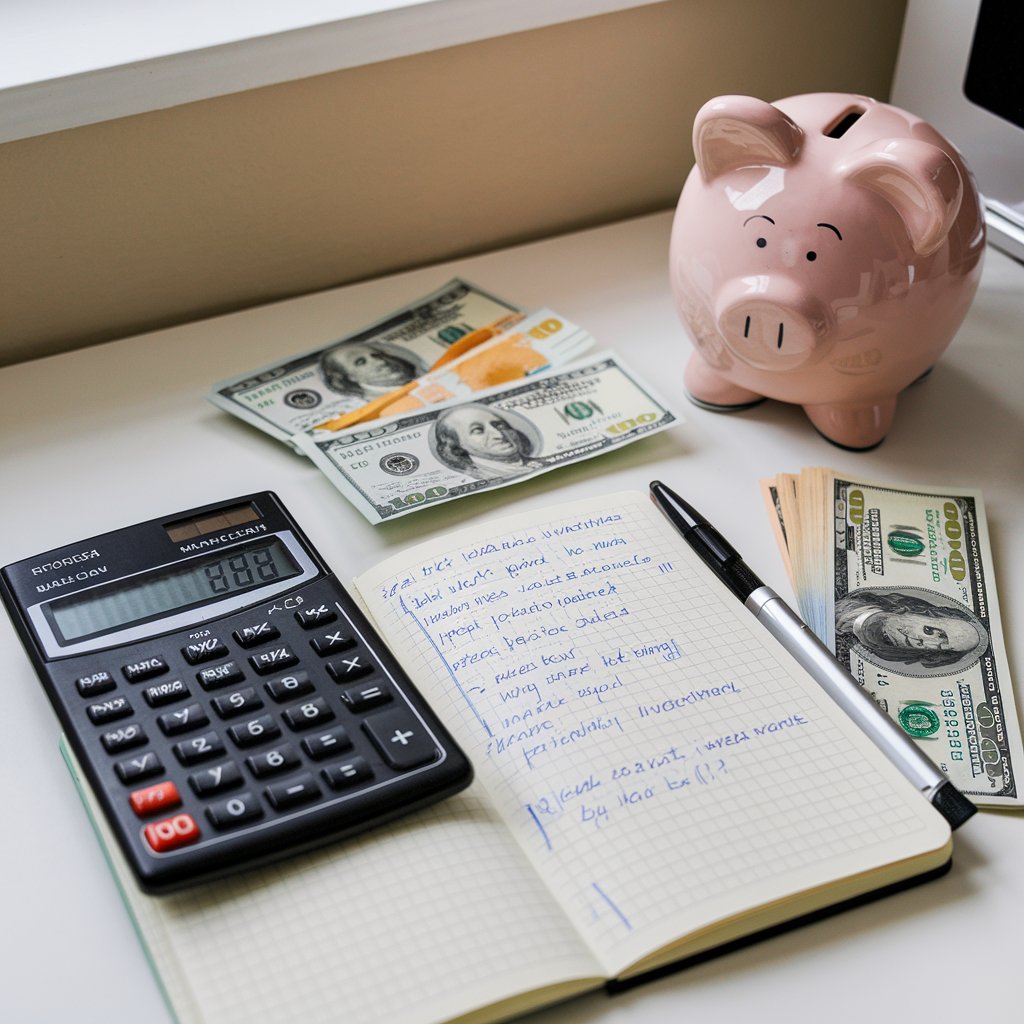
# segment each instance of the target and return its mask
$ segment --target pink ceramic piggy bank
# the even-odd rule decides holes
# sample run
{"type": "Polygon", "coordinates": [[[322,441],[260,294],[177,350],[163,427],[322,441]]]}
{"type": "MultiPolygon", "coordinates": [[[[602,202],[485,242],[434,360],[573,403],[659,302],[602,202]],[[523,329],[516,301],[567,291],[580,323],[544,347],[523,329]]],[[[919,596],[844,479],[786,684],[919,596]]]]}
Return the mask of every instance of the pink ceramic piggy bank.
{"type": "Polygon", "coordinates": [[[861,450],[880,443],[892,423],[898,393],[931,369],[959,327],[978,287],[985,228],[975,185],[957,150],[928,124],[900,109],[856,95],[822,93],[794,97],[771,104],[750,97],[726,96],[709,101],[698,113],[692,134],[696,163],[685,184],[676,211],[670,246],[671,282],[677,308],[696,345],[685,372],[685,387],[697,404],[718,409],[745,407],[765,397],[800,404],[819,432],[840,446],[861,450]]]}

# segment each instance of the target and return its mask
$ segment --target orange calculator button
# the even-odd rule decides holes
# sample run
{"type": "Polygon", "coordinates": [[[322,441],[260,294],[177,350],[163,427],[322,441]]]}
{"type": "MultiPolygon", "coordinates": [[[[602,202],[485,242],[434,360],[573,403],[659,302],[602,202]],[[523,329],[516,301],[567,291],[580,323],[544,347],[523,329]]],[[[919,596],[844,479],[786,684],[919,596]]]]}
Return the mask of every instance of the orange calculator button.
{"type": "Polygon", "coordinates": [[[176,785],[171,780],[163,782],[133,791],[129,796],[131,806],[137,816],[144,817],[163,810],[179,806],[181,799],[176,785]]]}
{"type": "Polygon", "coordinates": [[[200,838],[200,830],[192,816],[184,812],[148,825],[144,829],[145,838],[155,852],[163,853],[196,841],[200,838]]]}

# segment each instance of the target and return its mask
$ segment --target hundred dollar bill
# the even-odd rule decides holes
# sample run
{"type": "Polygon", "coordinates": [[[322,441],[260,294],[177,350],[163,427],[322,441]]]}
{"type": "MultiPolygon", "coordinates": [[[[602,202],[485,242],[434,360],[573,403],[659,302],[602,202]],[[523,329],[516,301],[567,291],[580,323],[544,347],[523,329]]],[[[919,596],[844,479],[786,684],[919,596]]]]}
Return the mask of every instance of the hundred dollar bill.
{"type": "Polygon", "coordinates": [[[477,393],[473,400],[444,403],[410,415],[385,418],[348,431],[324,435],[297,435],[295,441],[366,518],[375,524],[469,494],[500,488],[600,454],[676,424],[679,419],[611,354],[530,377],[525,381],[477,393]]]}
{"type": "MultiPolygon", "coordinates": [[[[549,309],[542,309],[527,316],[511,315],[489,328],[481,329],[489,336],[423,376],[353,411],[317,425],[312,432],[342,430],[373,419],[413,412],[434,404],[471,397],[476,392],[530,376],[572,361],[594,346],[594,339],[588,332],[549,309]]],[[[461,345],[473,340],[471,335],[456,344],[461,345]]]]}
{"type": "Polygon", "coordinates": [[[457,278],[436,291],[393,312],[370,326],[295,356],[216,383],[207,397],[211,402],[284,442],[324,421],[342,415],[423,375],[464,337],[518,311],[517,307],[457,278]]]}
{"type": "Polygon", "coordinates": [[[815,603],[823,600],[826,629],[822,639],[879,704],[964,793],[981,806],[1022,807],[1024,799],[1015,771],[1024,764],[1024,752],[1004,644],[983,501],[979,492],[964,488],[938,488],[867,483],[825,469],[802,472],[797,487],[801,519],[799,538],[785,532],[791,553],[799,546],[810,561],[817,546],[819,564],[831,585],[820,590],[812,577],[797,572],[797,587],[815,603]],[[815,525],[808,531],[807,508],[815,525]]]}

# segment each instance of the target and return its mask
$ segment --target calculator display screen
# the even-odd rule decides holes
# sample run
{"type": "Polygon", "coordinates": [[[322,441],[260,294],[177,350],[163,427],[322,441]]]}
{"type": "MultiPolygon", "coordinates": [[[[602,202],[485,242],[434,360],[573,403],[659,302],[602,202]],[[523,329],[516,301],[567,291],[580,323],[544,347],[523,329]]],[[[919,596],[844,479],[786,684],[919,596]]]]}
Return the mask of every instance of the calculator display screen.
{"type": "Polygon", "coordinates": [[[165,567],[98,586],[81,593],[57,599],[47,604],[47,615],[64,643],[99,635],[265,586],[301,574],[301,570],[279,538],[271,537],[235,547],[169,567],[165,567]]]}

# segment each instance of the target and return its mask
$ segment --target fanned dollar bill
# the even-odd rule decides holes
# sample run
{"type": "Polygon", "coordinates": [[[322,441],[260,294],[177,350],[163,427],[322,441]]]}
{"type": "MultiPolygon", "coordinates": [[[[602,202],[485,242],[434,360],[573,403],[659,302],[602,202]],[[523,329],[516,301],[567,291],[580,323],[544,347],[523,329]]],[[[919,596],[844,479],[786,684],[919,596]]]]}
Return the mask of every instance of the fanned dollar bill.
{"type": "Polygon", "coordinates": [[[391,313],[372,325],[290,358],[216,383],[206,398],[218,406],[283,441],[363,405],[426,373],[455,345],[466,336],[518,311],[517,307],[457,278],[439,289],[391,313]]]}
{"type": "Polygon", "coordinates": [[[1003,639],[984,506],[980,492],[965,488],[904,486],[855,480],[831,470],[817,468],[761,482],[784,555],[791,561],[794,586],[804,618],[878,703],[966,795],[982,806],[1014,807],[1024,805],[1015,769],[1024,764],[1024,752],[1003,639]],[[796,521],[786,510],[786,494],[795,495],[796,521]]]}
{"type": "Polygon", "coordinates": [[[605,355],[531,377],[523,382],[477,393],[471,401],[447,402],[408,416],[389,417],[345,432],[298,436],[294,439],[350,502],[374,524],[469,494],[500,488],[566,465],[582,461],[664,429],[677,422],[677,417],[613,355],[605,355]]]}
{"type": "Polygon", "coordinates": [[[575,360],[594,345],[594,338],[586,331],[546,307],[528,316],[512,315],[476,334],[486,332],[489,337],[474,344],[472,335],[462,339],[453,349],[468,342],[472,346],[450,359],[444,356],[435,369],[386,395],[344,415],[317,425],[312,432],[345,430],[357,424],[387,416],[410,413],[435,404],[472,397],[474,393],[511,382],[575,360]]]}

